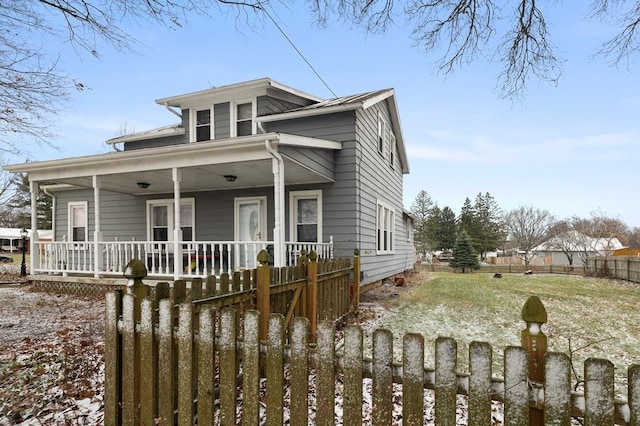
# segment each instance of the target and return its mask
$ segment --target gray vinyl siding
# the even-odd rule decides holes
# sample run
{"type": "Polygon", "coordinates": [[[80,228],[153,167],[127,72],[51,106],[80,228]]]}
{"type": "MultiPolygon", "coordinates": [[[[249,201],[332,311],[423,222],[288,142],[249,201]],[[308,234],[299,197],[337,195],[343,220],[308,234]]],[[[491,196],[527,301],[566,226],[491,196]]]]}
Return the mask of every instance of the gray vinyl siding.
{"type": "MultiPolygon", "coordinates": [[[[333,173],[334,183],[314,186],[299,187],[287,187],[287,191],[291,190],[322,189],[323,215],[323,241],[327,242],[332,235],[334,239],[334,256],[339,257],[352,256],[355,249],[359,247],[359,235],[357,230],[360,207],[358,201],[358,183],[356,179],[356,139],[355,114],[352,110],[340,113],[276,122],[265,123],[265,131],[270,132],[280,132],[309,137],[318,138],[342,142],[342,149],[338,151],[327,151],[313,158],[314,167],[324,167],[328,170],[330,166],[329,157],[333,156],[333,173]],[[328,162],[323,166],[320,162],[323,158],[328,162]]],[[[309,150],[305,153],[285,148],[282,152],[298,160],[303,159],[302,154],[309,156],[317,150],[309,150]]],[[[289,214],[288,197],[287,193],[287,215],[289,214]]]]}
{"type": "Polygon", "coordinates": [[[357,179],[359,183],[359,203],[361,208],[359,227],[361,232],[360,248],[362,268],[365,272],[364,283],[374,282],[405,271],[408,264],[412,263],[413,252],[410,242],[406,242],[406,225],[403,214],[402,185],[403,178],[397,155],[395,153],[393,168],[389,163],[389,147],[385,142],[382,154],[378,151],[377,128],[377,119],[379,111],[386,124],[385,129],[389,128],[391,123],[385,101],[364,110],[357,110],[358,139],[360,151],[360,161],[356,162],[357,166],[357,179]],[[395,221],[394,232],[394,254],[377,254],[377,205],[379,200],[393,207],[395,221]]]}
{"type": "MultiPolygon", "coordinates": [[[[273,190],[269,188],[257,188],[238,191],[223,191],[191,194],[187,193],[181,194],[182,198],[195,198],[195,238],[199,241],[229,241],[234,239],[234,197],[267,197],[267,239],[272,239],[275,220],[273,208],[273,190]]],[[[102,190],[100,194],[101,214],[101,227],[104,241],[128,241],[134,238],[138,241],[147,241],[147,219],[146,204],[147,200],[164,200],[173,198],[173,194],[161,194],[145,197],[137,197],[102,190]]],[[[56,196],[56,241],[62,241],[64,235],[68,235],[68,202],[88,201],[88,240],[93,240],[93,233],[95,229],[95,214],[93,189],[60,192],[56,196]]]]}
{"type": "Polygon", "coordinates": [[[279,148],[279,151],[282,155],[291,159],[300,164],[304,164],[308,168],[325,177],[333,180],[335,179],[334,172],[335,168],[334,157],[334,152],[330,150],[325,150],[302,148],[284,146],[279,148]]]}
{"type": "Polygon", "coordinates": [[[215,139],[224,139],[229,138],[231,134],[230,131],[230,120],[231,118],[230,105],[229,101],[224,103],[219,103],[214,105],[214,114],[213,118],[214,122],[214,133],[213,135],[215,139]]]}

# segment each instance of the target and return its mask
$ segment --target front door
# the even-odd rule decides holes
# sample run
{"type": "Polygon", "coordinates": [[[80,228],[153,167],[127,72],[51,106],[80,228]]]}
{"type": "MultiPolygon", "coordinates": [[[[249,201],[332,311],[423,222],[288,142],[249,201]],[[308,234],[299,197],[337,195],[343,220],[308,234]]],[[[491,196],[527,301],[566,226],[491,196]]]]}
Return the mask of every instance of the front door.
{"type": "Polygon", "coordinates": [[[235,198],[235,241],[239,242],[236,246],[235,253],[236,267],[247,268],[255,267],[257,255],[261,248],[260,241],[266,240],[266,197],[253,197],[249,198],[235,198]]]}

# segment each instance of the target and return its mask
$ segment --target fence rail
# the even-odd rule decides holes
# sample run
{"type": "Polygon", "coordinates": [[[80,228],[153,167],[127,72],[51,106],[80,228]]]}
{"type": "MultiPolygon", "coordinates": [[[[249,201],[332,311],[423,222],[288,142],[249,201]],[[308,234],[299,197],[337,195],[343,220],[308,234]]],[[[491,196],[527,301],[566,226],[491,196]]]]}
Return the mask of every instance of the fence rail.
{"type": "MultiPolygon", "coordinates": [[[[586,267],[582,265],[532,265],[526,266],[522,264],[492,264],[488,265],[481,265],[480,272],[495,273],[523,273],[529,271],[536,273],[566,274],[573,275],[584,275],[586,271],[586,267]]],[[[422,267],[431,272],[453,272],[453,268],[446,264],[423,264],[422,267]]]]}

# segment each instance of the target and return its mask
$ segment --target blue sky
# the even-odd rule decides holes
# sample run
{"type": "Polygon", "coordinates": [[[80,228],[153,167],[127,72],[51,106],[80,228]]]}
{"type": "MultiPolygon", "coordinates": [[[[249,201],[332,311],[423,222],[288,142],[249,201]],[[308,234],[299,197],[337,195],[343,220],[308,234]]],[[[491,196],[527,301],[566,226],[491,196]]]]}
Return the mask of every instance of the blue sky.
{"type": "MultiPolygon", "coordinates": [[[[640,226],[638,191],[640,152],[640,84],[637,61],[616,69],[591,56],[611,30],[583,18],[587,10],[551,1],[548,8],[549,25],[558,56],[566,59],[563,75],[557,86],[531,81],[523,101],[503,100],[495,88],[499,68],[481,59],[442,77],[433,66],[438,55],[427,55],[412,47],[409,28],[396,27],[384,35],[370,35],[337,22],[324,29],[315,27],[306,9],[276,9],[273,16],[336,95],[340,96],[389,87],[395,88],[411,172],[405,178],[404,204],[408,209],[419,191],[425,189],[441,207],[448,206],[458,214],[466,196],[473,200],[478,193],[490,192],[505,211],[525,204],[549,211],[559,218],[574,216],[587,217],[596,210],[624,220],[629,226],[640,226]]],[[[334,97],[269,20],[249,30],[231,16],[214,20],[193,16],[183,29],[171,30],[159,26],[139,25],[131,32],[141,42],[137,53],[123,53],[101,45],[101,60],[77,52],[59,39],[45,45],[54,57],[60,51],[60,68],[89,89],[73,94],[56,119],[57,149],[31,146],[26,156],[8,159],[12,163],[62,158],[109,152],[105,140],[118,135],[122,126],[139,131],[174,123],[176,117],[155,103],[154,99],[267,76],[290,86],[321,97],[334,97]]]]}

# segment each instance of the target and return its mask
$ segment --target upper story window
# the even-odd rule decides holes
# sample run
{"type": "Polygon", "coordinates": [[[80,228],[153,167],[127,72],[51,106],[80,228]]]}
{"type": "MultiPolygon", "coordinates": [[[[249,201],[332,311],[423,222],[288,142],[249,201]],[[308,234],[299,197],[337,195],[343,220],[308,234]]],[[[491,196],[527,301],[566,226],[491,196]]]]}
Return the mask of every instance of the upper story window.
{"type": "Polygon", "coordinates": [[[88,221],[87,216],[87,211],[88,209],[87,202],[72,202],[68,204],[68,232],[70,237],[70,241],[87,241],[87,236],[88,232],[87,225],[88,221]]]}
{"type": "Polygon", "coordinates": [[[206,109],[202,110],[196,110],[196,116],[195,131],[196,137],[195,141],[206,141],[211,139],[211,119],[212,115],[210,109],[206,109]]]}
{"type": "Polygon", "coordinates": [[[395,154],[397,147],[396,138],[393,132],[390,132],[389,139],[389,164],[391,168],[394,168],[395,154]]]}
{"type": "Polygon", "coordinates": [[[253,102],[248,102],[246,103],[240,103],[236,104],[236,109],[235,114],[236,119],[235,122],[236,136],[244,136],[253,134],[253,102]]]}

